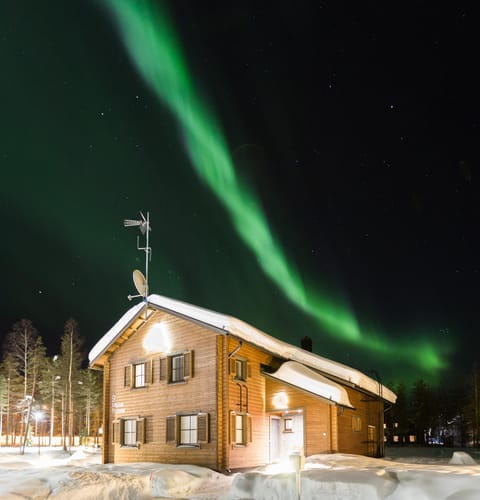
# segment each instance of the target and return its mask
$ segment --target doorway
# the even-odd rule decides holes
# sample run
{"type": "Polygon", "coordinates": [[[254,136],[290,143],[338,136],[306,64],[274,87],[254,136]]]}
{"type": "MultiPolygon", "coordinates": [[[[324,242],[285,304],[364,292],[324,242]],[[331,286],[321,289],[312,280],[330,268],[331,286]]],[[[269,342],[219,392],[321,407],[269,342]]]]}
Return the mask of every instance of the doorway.
{"type": "Polygon", "coordinates": [[[270,415],[269,438],[269,453],[270,463],[279,462],[289,458],[292,453],[303,453],[304,439],[304,419],[302,410],[297,410],[280,413],[270,415]]]}

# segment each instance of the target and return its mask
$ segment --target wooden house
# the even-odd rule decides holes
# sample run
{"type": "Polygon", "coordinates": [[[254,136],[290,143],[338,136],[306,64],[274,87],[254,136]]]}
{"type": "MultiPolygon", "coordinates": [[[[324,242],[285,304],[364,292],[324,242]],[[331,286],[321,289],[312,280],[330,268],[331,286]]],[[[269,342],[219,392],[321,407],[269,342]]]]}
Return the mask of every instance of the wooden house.
{"type": "Polygon", "coordinates": [[[357,370],[279,340],[236,318],[158,295],[150,295],[147,300],[133,307],[98,341],[89,354],[90,367],[104,371],[104,390],[103,463],[118,463],[146,461],[203,465],[218,470],[232,470],[279,461],[295,453],[309,455],[332,452],[340,452],[379,456],[383,454],[383,419],[385,402],[394,403],[397,396],[387,388],[357,370]]]}

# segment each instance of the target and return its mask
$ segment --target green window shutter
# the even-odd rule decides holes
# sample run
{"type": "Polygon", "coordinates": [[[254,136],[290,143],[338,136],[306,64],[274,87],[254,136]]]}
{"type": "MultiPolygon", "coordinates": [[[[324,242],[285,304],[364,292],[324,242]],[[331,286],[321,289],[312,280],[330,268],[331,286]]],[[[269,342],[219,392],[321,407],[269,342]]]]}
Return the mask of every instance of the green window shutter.
{"type": "Polygon", "coordinates": [[[246,364],[247,372],[247,377],[251,377],[252,375],[252,368],[251,363],[246,362],[248,363],[246,364]]]}
{"type": "Polygon", "coordinates": [[[198,437],[198,443],[209,443],[209,413],[199,413],[197,417],[198,437]]]}
{"type": "Polygon", "coordinates": [[[141,443],[142,444],[146,442],[146,419],[144,418],[140,418],[137,420],[136,427],[136,437],[137,443],[141,443]]]}
{"type": "Polygon", "coordinates": [[[235,358],[230,358],[229,361],[229,373],[235,376],[236,374],[236,362],[235,358]]]}
{"type": "Polygon", "coordinates": [[[168,416],[166,420],[166,442],[169,443],[176,443],[176,416],[168,416]]]}
{"type": "Polygon", "coordinates": [[[193,377],[193,351],[188,351],[184,353],[184,379],[193,377]]]}
{"type": "Polygon", "coordinates": [[[159,373],[160,371],[160,375],[159,377],[160,381],[164,381],[167,380],[167,368],[168,358],[164,357],[165,358],[160,358],[159,362],[160,366],[159,373]]]}

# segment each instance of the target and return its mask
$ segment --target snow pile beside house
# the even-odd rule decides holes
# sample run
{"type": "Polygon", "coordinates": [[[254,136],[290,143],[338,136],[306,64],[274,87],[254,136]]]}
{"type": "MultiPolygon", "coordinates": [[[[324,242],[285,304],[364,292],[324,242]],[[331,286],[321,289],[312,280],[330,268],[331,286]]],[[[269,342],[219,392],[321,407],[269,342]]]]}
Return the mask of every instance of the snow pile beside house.
{"type": "MultiPolygon", "coordinates": [[[[114,465],[101,465],[99,450],[80,449],[71,456],[63,451],[42,449],[39,456],[36,449],[29,448],[23,456],[18,455],[18,449],[11,450],[3,448],[0,452],[0,499],[29,498],[53,498],[58,500],[103,499],[129,499],[176,498],[202,500],[290,500],[296,498],[297,485],[295,472],[283,470],[281,465],[267,466],[250,472],[226,476],[202,467],[190,465],[172,465],[145,463],[114,465]]],[[[480,496],[480,466],[465,452],[456,452],[451,459],[456,465],[446,463],[445,457],[429,459],[429,464],[422,463],[426,457],[408,457],[408,463],[343,454],[316,455],[309,457],[301,474],[301,499],[350,500],[478,500],[480,496]]]]}

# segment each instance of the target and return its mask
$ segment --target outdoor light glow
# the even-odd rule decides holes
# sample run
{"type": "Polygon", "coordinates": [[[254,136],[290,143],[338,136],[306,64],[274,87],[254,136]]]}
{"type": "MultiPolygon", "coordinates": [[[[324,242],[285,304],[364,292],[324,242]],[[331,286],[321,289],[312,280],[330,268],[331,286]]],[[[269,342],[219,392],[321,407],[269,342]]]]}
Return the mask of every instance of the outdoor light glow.
{"type": "Polygon", "coordinates": [[[275,395],[272,399],[272,403],[275,408],[280,409],[287,408],[288,406],[288,397],[286,393],[284,392],[280,392],[275,395]]]}
{"type": "Polygon", "coordinates": [[[143,340],[143,346],[146,352],[167,353],[171,351],[171,338],[168,327],[164,322],[163,322],[153,324],[143,340]]]}
{"type": "Polygon", "coordinates": [[[239,236],[256,257],[260,267],[290,301],[317,321],[323,331],[337,338],[389,356],[394,356],[396,360],[422,369],[431,374],[446,366],[442,351],[430,342],[426,345],[422,343],[390,341],[372,332],[362,331],[354,314],[332,291],[313,288],[304,284],[300,276],[273,235],[259,201],[252,191],[238,176],[221,129],[212,112],[197,93],[183,58],[172,27],[164,11],[156,9],[149,1],[127,0],[102,0],[115,16],[124,42],[133,63],[149,87],[168,108],[176,119],[183,137],[186,150],[197,173],[226,209],[239,236]]]}

